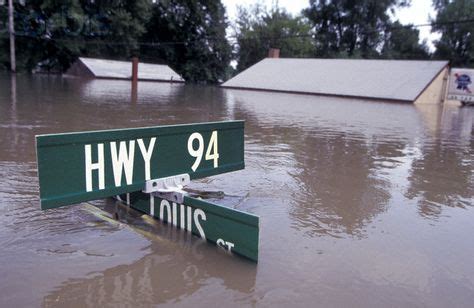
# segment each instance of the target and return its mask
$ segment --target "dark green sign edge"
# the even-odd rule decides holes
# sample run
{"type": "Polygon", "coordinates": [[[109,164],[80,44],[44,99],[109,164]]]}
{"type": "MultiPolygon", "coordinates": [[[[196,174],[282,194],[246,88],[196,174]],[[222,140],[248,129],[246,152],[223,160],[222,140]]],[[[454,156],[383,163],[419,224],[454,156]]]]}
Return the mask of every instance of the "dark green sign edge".
{"type": "Polygon", "coordinates": [[[224,130],[240,128],[244,128],[244,120],[236,120],[238,121],[208,122],[193,124],[185,124],[169,125],[149,127],[132,128],[122,129],[116,129],[93,131],[74,132],[54,134],[50,134],[36,135],[36,148],[40,147],[61,145],[77,143],[83,143],[104,142],[123,139],[134,139],[138,133],[141,138],[154,137],[177,134],[181,133],[185,133],[195,128],[202,131],[211,130],[224,130]],[[71,142],[71,137],[74,137],[74,142],[71,142]],[[114,137],[110,137],[112,133],[114,137]]]}
{"type": "Polygon", "coordinates": [[[232,209],[227,207],[205,201],[195,198],[185,196],[183,204],[187,204],[204,210],[219,216],[233,220],[245,224],[255,227],[259,228],[259,217],[255,215],[241,211],[236,209],[232,209]]]}

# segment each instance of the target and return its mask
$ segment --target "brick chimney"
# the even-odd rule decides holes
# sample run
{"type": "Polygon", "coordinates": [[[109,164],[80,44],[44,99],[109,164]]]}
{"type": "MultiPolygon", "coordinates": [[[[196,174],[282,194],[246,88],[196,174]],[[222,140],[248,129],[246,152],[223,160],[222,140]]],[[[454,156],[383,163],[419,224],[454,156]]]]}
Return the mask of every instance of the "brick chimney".
{"type": "Polygon", "coordinates": [[[268,58],[279,58],[280,54],[280,49],[274,48],[270,48],[268,54],[268,58]]]}

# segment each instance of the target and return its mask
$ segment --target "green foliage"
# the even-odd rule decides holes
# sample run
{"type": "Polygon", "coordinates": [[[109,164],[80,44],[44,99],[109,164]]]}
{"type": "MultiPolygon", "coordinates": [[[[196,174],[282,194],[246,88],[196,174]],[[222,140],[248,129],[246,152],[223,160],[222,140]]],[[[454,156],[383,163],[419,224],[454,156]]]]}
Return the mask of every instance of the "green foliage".
{"type": "Polygon", "coordinates": [[[237,71],[241,71],[265,57],[269,48],[281,48],[281,57],[309,57],[330,58],[379,58],[402,59],[426,59],[430,56],[425,42],[419,44],[419,31],[408,26],[403,26],[398,22],[393,22],[390,17],[396,8],[404,7],[409,5],[409,1],[403,0],[363,0],[359,1],[347,0],[310,0],[310,6],[303,11],[303,16],[294,17],[276,7],[268,12],[258,4],[251,9],[240,9],[236,27],[236,36],[238,48],[236,57],[238,61],[237,71]]]}
{"type": "Polygon", "coordinates": [[[0,6],[0,70],[6,70],[9,66],[9,50],[8,29],[8,13],[6,7],[7,6],[0,6]]]}
{"type": "Polygon", "coordinates": [[[455,0],[451,1],[445,0],[438,0],[433,2],[438,9],[438,13],[435,20],[436,25],[432,29],[433,32],[437,31],[441,33],[441,38],[435,42],[436,49],[435,58],[444,59],[449,59],[452,66],[470,67],[474,67],[474,21],[474,0],[455,0]],[[461,21],[471,20],[471,22],[463,22],[461,21]]]}
{"type": "Polygon", "coordinates": [[[383,58],[396,59],[429,59],[429,51],[426,42],[419,43],[419,30],[413,28],[409,25],[403,26],[397,21],[395,21],[387,32],[381,55],[383,58]]]}
{"type": "MultiPolygon", "coordinates": [[[[17,52],[17,70],[32,70],[39,63],[43,69],[55,71],[65,71],[78,56],[84,56],[121,59],[127,59],[134,55],[142,56],[151,62],[164,61],[178,71],[186,80],[196,82],[217,82],[226,78],[231,56],[231,48],[226,39],[225,34],[227,23],[225,17],[225,9],[220,1],[212,0],[161,0],[154,4],[149,0],[29,0],[25,6],[15,3],[15,21],[17,52]],[[141,41],[152,41],[157,44],[142,44],[141,41]]],[[[5,67],[9,67],[9,48],[8,33],[0,30],[0,64],[5,67]]],[[[0,24],[7,25],[7,12],[5,7],[0,7],[0,24]]]]}
{"type": "Polygon", "coordinates": [[[95,32],[85,37],[93,43],[88,43],[88,51],[87,55],[97,57],[106,57],[126,59],[133,55],[137,54],[139,47],[139,40],[146,30],[144,25],[150,19],[151,3],[149,0],[127,0],[125,1],[113,0],[107,1],[95,1],[94,5],[88,5],[89,14],[94,14],[91,19],[97,19],[99,28],[95,32]],[[96,46],[93,42],[97,42],[96,46]]]}
{"type": "Polygon", "coordinates": [[[231,56],[231,48],[226,38],[226,30],[227,24],[224,7],[220,1],[210,0],[168,0],[159,2],[153,6],[152,17],[146,25],[146,33],[143,40],[154,43],[150,46],[142,46],[141,53],[148,58],[159,58],[163,59],[189,82],[206,82],[215,83],[226,79],[231,56]]]}
{"type": "MultiPolygon", "coordinates": [[[[151,0],[28,0],[24,6],[15,1],[15,21],[17,52],[17,66],[19,70],[31,70],[39,64],[48,70],[63,71],[79,56],[124,59],[137,55],[148,62],[163,62],[168,64],[188,81],[216,83],[227,79],[231,73],[230,60],[234,57],[238,64],[237,71],[241,71],[266,57],[270,48],[279,48],[281,57],[426,59],[430,56],[425,42],[419,43],[419,30],[392,21],[390,17],[397,8],[409,5],[410,0],[310,0],[308,8],[300,15],[294,16],[276,6],[268,10],[260,5],[247,8],[240,7],[234,30],[235,37],[234,54],[226,36],[227,21],[224,8],[220,0],[161,0],[154,4],[151,0]]],[[[432,32],[441,32],[442,36],[436,43],[435,58],[450,59],[455,66],[474,66],[473,36],[474,22],[451,22],[474,19],[474,0],[432,0],[438,12],[432,32]]],[[[9,69],[9,42],[7,30],[7,6],[0,6],[0,68],[9,69]]]]}
{"type": "MultiPolygon", "coordinates": [[[[129,58],[132,53],[138,49],[138,40],[145,31],[144,24],[149,19],[151,2],[147,0],[97,0],[92,3],[88,0],[31,0],[26,2],[25,6],[15,2],[15,21],[17,66],[18,70],[31,70],[39,64],[46,70],[63,71],[80,55],[121,58],[129,58]]],[[[8,44],[4,35],[0,47],[8,55],[8,44]]],[[[6,13],[0,16],[2,24],[6,22],[6,13]]],[[[0,58],[2,62],[6,60],[0,58]]]]}
{"type": "Polygon", "coordinates": [[[268,11],[260,5],[256,5],[249,8],[239,7],[238,16],[236,23],[235,36],[238,47],[237,52],[237,71],[241,71],[261,60],[266,57],[270,48],[276,48],[280,49],[280,57],[308,57],[314,54],[314,48],[313,41],[311,37],[311,27],[303,17],[299,16],[294,17],[282,9],[275,7],[268,11]]]}
{"type": "Polygon", "coordinates": [[[410,1],[402,0],[362,0],[358,1],[350,0],[310,0],[310,7],[303,12],[311,22],[314,28],[316,44],[316,57],[338,57],[343,56],[352,57],[373,58],[379,56],[379,51],[383,46],[387,29],[391,24],[389,12],[393,12],[395,8],[400,7],[407,6],[410,1]]]}

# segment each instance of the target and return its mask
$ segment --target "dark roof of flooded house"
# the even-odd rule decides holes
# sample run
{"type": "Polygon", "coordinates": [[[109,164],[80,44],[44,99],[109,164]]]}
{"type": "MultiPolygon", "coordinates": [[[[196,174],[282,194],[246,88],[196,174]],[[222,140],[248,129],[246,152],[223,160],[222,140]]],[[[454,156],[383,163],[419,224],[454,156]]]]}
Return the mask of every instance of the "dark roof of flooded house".
{"type": "Polygon", "coordinates": [[[430,84],[449,63],[445,61],[382,60],[323,59],[271,58],[266,58],[237,75],[233,78],[222,84],[223,87],[245,89],[261,90],[337,96],[343,96],[408,101],[414,101],[430,84]]]}
{"type": "MultiPolygon", "coordinates": [[[[128,61],[120,61],[80,57],[71,67],[66,73],[68,75],[83,76],[95,78],[112,79],[131,79],[132,63],[128,61]]],[[[167,65],[142,63],[139,63],[138,68],[138,80],[157,81],[163,81],[184,82],[184,79],[167,65]]]]}

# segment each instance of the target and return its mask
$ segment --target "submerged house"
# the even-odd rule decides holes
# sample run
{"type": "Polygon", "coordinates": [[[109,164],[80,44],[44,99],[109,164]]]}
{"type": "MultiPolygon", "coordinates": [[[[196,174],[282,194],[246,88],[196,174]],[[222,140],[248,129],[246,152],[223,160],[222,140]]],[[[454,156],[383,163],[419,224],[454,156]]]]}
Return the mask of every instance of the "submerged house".
{"type": "MultiPolygon", "coordinates": [[[[77,76],[89,78],[114,79],[121,79],[130,80],[132,76],[132,62],[126,61],[120,61],[100,59],[80,57],[69,69],[64,75],[77,76]]],[[[138,80],[147,81],[172,82],[184,82],[184,79],[167,65],[139,63],[138,68],[138,80]]]]}
{"type": "Polygon", "coordinates": [[[271,57],[263,60],[252,66],[221,85],[226,88],[320,95],[369,99],[400,102],[437,104],[444,101],[448,71],[448,61],[383,60],[341,59],[312,59],[271,57]]]}

